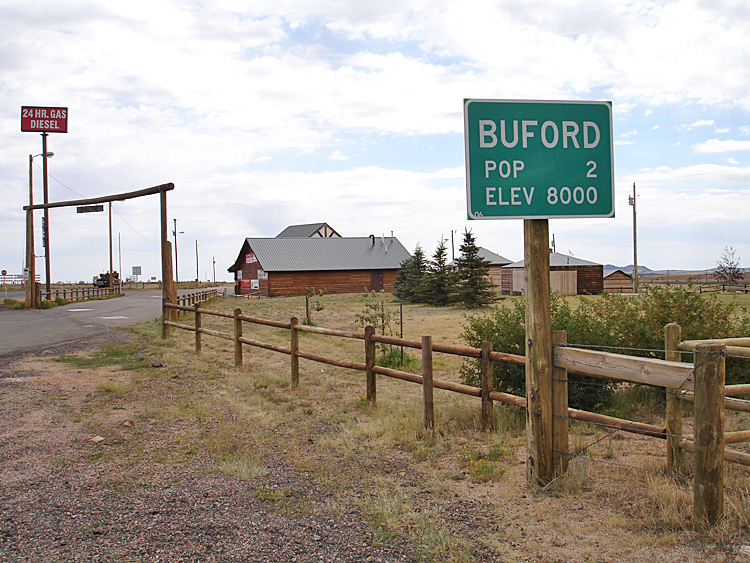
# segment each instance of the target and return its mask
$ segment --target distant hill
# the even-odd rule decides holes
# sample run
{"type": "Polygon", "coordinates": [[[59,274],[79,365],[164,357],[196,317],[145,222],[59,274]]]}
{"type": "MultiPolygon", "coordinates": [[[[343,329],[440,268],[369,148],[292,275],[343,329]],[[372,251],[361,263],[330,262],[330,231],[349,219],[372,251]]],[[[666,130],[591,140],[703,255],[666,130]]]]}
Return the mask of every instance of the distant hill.
{"type": "MultiPolygon", "coordinates": [[[[603,267],[605,276],[609,273],[616,270],[620,270],[628,275],[632,275],[634,271],[634,267],[632,264],[627,266],[616,266],[611,264],[607,264],[603,267]]],[[[653,274],[654,272],[647,267],[640,265],[638,267],[638,272],[639,276],[653,274]]]]}
{"type": "MultiPolygon", "coordinates": [[[[653,270],[639,264],[638,271],[639,276],[647,276],[651,275],[656,276],[690,276],[711,275],[715,272],[716,268],[703,269],[699,270],[689,270],[673,269],[653,270]]],[[[621,270],[629,275],[633,275],[633,265],[623,266],[619,266],[608,264],[603,267],[605,276],[611,272],[617,270],[621,270]]],[[[750,273],[750,268],[740,268],[745,274],[750,273]]]]}

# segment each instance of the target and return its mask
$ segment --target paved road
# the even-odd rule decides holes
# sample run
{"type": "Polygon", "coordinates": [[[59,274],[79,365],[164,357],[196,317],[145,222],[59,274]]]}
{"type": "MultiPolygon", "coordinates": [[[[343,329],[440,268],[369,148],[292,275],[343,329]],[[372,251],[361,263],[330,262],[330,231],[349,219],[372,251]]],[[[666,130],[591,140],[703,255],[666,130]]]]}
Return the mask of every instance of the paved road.
{"type": "Polygon", "coordinates": [[[124,297],[105,300],[86,301],[62,306],[47,310],[8,310],[0,309],[0,355],[28,350],[38,350],[48,347],[81,340],[99,335],[105,329],[126,326],[155,319],[161,315],[161,290],[127,290],[124,297]]]}

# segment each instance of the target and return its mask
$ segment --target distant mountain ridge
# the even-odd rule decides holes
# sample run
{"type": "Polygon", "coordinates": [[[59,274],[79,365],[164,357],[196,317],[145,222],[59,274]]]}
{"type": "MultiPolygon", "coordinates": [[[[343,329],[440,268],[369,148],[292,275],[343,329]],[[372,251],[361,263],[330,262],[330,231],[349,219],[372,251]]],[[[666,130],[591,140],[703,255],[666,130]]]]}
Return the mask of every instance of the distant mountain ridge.
{"type": "MultiPolygon", "coordinates": [[[[716,267],[712,268],[699,270],[686,270],[674,269],[652,270],[649,268],[639,264],[638,269],[639,276],[656,275],[699,275],[712,274],[716,271],[716,267]]],[[[627,266],[618,266],[610,264],[607,264],[603,266],[605,276],[615,270],[619,270],[629,275],[632,275],[634,268],[632,264],[627,266]]],[[[746,273],[750,272],[750,268],[741,268],[739,269],[746,273]]]]}

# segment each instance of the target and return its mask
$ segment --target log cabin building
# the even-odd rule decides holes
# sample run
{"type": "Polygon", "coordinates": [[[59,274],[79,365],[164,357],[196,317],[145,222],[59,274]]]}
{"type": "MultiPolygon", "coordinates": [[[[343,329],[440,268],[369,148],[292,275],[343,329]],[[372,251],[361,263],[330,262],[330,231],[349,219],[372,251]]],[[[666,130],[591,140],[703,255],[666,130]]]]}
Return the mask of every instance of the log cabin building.
{"type": "Polygon", "coordinates": [[[612,293],[628,293],[633,292],[634,288],[633,281],[633,277],[619,269],[610,272],[605,275],[603,283],[603,287],[604,291],[612,293]]]}
{"type": "MultiPolygon", "coordinates": [[[[550,252],[550,280],[551,290],[562,295],[573,295],[602,294],[604,287],[603,265],[567,255],[550,252]]],[[[520,261],[505,266],[502,271],[501,289],[503,293],[519,294],[525,291],[524,266],[524,261],[520,261]]]]}
{"type": "Polygon", "coordinates": [[[228,270],[234,274],[236,294],[246,295],[275,296],[306,295],[309,287],[329,293],[354,293],[366,291],[393,291],[396,277],[401,265],[410,255],[396,237],[342,237],[338,235],[323,235],[316,229],[308,236],[278,236],[274,238],[246,238],[235,262],[228,270]]]}

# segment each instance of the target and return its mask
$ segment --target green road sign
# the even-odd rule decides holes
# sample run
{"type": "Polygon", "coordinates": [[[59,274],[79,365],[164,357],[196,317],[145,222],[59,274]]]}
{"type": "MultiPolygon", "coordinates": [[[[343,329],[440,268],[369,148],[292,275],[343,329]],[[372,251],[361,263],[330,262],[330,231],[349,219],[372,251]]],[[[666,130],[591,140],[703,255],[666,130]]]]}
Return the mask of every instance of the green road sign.
{"type": "Polygon", "coordinates": [[[517,218],[537,219],[557,217],[614,217],[614,179],[611,102],[520,101],[514,100],[479,100],[469,99],[464,101],[464,112],[467,188],[467,209],[469,219],[494,219],[517,218]]]}

